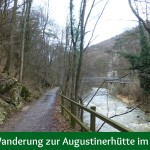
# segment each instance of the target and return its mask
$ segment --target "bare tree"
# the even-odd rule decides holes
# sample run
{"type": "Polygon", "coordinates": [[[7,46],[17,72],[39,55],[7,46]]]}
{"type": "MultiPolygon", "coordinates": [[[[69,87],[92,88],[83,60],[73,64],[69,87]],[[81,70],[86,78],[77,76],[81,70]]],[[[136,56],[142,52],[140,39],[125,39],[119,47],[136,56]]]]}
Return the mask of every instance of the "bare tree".
{"type": "Polygon", "coordinates": [[[19,80],[21,83],[23,79],[23,75],[24,61],[24,56],[25,46],[26,42],[25,44],[26,38],[25,39],[26,35],[27,23],[27,17],[29,20],[31,6],[32,2],[32,0],[24,0],[23,17],[22,15],[23,19],[22,32],[22,37],[21,48],[20,67],[19,80]]]}
{"type": "MultiPolygon", "coordinates": [[[[14,48],[14,41],[16,26],[16,18],[17,4],[18,0],[14,0],[13,12],[12,15],[10,25],[10,33],[9,48],[8,55],[7,59],[6,64],[3,71],[4,72],[8,74],[10,74],[10,69],[13,63],[12,63],[13,61],[12,60],[14,48]]],[[[5,0],[5,5],[4,9],[6,12],[5,8],[6,10],[6,2],[5,0]]]]}
{"type": "Polygon", "coordinates": [[[77,101],[79,101],[78,100],[80,96],[80,91],[82,75],[83,56],[83,55],[87,48],[91,43],[93,39],[94,33],[97,25],[106,7],[109,1],[109,0],[106,1],[102,9],[97,16],[97,18],[95,21],[94,26],[91,32],[91,36],[90,36],[89,40],[85,46],[85,37],[87,33],[87,28],[90,17],[96,5],[102,1],[98,1],[94,0],[89,3],[89,1],[85,0],[81,0],[80,3],[79,15],[78,18],[80,19],[77,19],[73,16],[75,16],[74,7],[75,7],[74,2],[73,0],[70,0],[70,26],[71,44],[73,54],[72,69],[72,76],[71,97],[77,101]],[[89,5],[89,7],[86,6],[89,5]]]}
{"type": "Polygon", "coordinates": [[[139,0],[128,0],[129,5],[131,9],[134,14],[143,25],[147,32],[148,32],[149,36],[150,39],[150,17],[150,15],[149,17],[150,13],[149,11],[150,9],[150,4],[149,0],[141,0],[143,1],[139,0]]]}

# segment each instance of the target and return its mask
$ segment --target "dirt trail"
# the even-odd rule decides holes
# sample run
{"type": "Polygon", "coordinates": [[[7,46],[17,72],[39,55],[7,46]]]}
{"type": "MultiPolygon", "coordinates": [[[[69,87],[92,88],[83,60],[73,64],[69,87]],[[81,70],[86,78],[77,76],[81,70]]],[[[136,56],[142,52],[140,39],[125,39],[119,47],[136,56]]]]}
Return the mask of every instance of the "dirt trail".
{"type": "Polygon", "coordinates": [[[53,112],[54,111],[53,108],[56,96],[56,91],[57,93],[58,88],[53,88],[55,89],[49,90],[41,97],[41,99],[29,106],[27,106],[23,107],[21,111],[15,114],[14,116],[7,120],[5,124],[1,127],[0,126],[0,131],[10,131],[14,132],[21,131],[26,132],[24,131],[29,131],[38,132],[36,131],[43,132],[50,131],[51,124],[53,123],[51,119],[51,115],[53,112]]]}

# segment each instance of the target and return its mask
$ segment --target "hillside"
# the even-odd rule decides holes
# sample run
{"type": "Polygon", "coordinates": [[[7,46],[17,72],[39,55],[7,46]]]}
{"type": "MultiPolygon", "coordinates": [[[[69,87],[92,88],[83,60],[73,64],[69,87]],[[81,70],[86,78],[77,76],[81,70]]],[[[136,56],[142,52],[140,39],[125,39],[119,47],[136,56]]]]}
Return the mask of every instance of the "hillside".
{"type": "Polygon", "coordinates": [[[87,66],[93,69],[92,70],[93,75],[90,73],[87,72],[85,73],[90,75],[88,76],[109,76],[109,72],[115,72],[115,74],[110,75],[113,76],[120,76],[124,74],[129,67],[129,64],[127,60],[126,60],[117,53],[118,52],[124,52],[133,53],[138,55],[140,52],[140,44],[139,46],[140,41],[138,40],[139,34],[138,29],[136,28],[132,28],[134,29],[125,32],[112,38],[99,43],[95,45],[90,46],[86,52],[85,57],[86,58],[88,58],[88,62],[87,63],[85,59],[85,67],[87,66]]]}
{"type": "MultiPolygon", "coordinates": [[[[124,57],[117,53],[119,52],[123,52],[132,53],[138,55],[139,55],[140,51],[140,47],[139,32],[137,28],[132,28],[134,29],[125,32],[112,38],[99,43],[95,45],[90,46],[86,52],[84,59],[84,75],[90,77],[114,77],[119,78],[125,76],[125,78],[132,80],[132,84],[112,84],[104,88],[109,88],[112,94],[120,97],[120,95],[126,98],[134,101],[135,100],[139,101],[138,100],[142,99],[141,96],[142,91],[141,91],[139,83],[138,75],[134,73],[130,75],[126,75],[130,73],[131,73],[129,69],[130,68],[130,64],[124,57]]],[[[97,86],[100,84],[91,83],[91,85],[88,84],[88,88],[90,86],[97,86]]]]}

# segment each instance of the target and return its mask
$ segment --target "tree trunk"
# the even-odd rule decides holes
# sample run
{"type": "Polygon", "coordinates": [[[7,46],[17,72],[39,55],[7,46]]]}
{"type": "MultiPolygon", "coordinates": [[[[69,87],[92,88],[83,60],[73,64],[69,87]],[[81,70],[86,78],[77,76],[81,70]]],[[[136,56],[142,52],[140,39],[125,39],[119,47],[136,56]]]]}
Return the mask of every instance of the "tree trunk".
{"type": "Polygon", "coordinates": [[[8,74],[10,74],[10,69],[13,63],[13,59],[12,61],[13,57],[14,47],[14,42],[15,30],[16,22],[16,18],[17,4],[18,0],[14,0],[13,14],[12,15],[10,29],[10,34],[9,49],[7,59],[6,64],[3,71],[4,72],[8,74]]]}
{"type": "Polygon", "coordinates": [[[78,66],[77,71],[76,78],[75,93],[75,99],[77,100],[79,98],[79,94],[81,81],[81,74],[82,64],[83,58],[84,46],[84,42],[85,28],[84,30],[85,26],[84,28],[85,13],[86,4],[86,0],[84,0],[83,3],[83,4],[80,16],[80,22],[81,24],[80,35],[81,33],[80,38],[80,53],[78,66]]]}
{"type": "Polygon", "coordinates": [[[19,76],[19,80],[21,83],[23,79],[23,75],[24,63],[24,58],[25,46],[26,42],[25,44],[26,40],[26,34],[27,22],[27,18],[30,14],[30,12],[32,0],[27,0],[26,2],[25,0],[24,7],[26,9],[22,9],[26,12],[23,12],[24,16],[23,14],[23,22],[22,33],[22,37],[21,50],[20,55],[21,53],[20,60],[20,71],[19,76]]]}

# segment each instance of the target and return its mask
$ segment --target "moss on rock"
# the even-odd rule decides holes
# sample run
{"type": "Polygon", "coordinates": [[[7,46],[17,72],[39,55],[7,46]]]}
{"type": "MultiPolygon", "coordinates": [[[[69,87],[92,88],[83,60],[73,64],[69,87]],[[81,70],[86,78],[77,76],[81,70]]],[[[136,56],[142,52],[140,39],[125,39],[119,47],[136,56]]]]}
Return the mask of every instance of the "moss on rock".
{"type": "Polygon", "coordinates": [[[0,124],[3,124],[3,122],[6,116],[5,117],[6,112],[4,108],[0,107],[0,124]]]}
{"type": "Polygon", "coordinates": [[[38,87],[32,87],[32,92],[30,92],[29,88],[27,88],[24,84],[20,83],[14,78],[5,74],[0,74],[0,124],[2,124],[4,119],[5,119],[7,115],[11,115],[12,114],[16,111],[20,110],[26,102],[30,102],[38,98],[39,98],[42,93],[42,89],[38,88],[39,89],[34,89],[38,87]]]}
{"type": "Polygon", "coordinates": [[[21,96],[19,95],[21,95],[22,87],[20,86],[16,86],[14,87],[10,90],[10,94],[11,104],[13,104],[15,106],[19,105],[19,104],[21,100],[21,96]]]}
{"type": "Polygon", "coordinates": [[[0,101],[0,107],[6,108],[9,107],[9,104],[3,100],[1,98],[0,101]]]}
{"type": "Polygon", "coordinates": [[[1,75],[0,78],[0,94],[4,94],[8,92],[17,82],[18,81],[14,78],[11,78],[11,77],[4,74],[5,75],[1,75]]]}
{"type": "Polygon", "coordinates": [[[22,89],[20,94],[21,98],[22,96],[24,100],[27,101],[28,101],[29,97],[31,96],[31,92],[23,85],[21,85],[22,89]]]}

